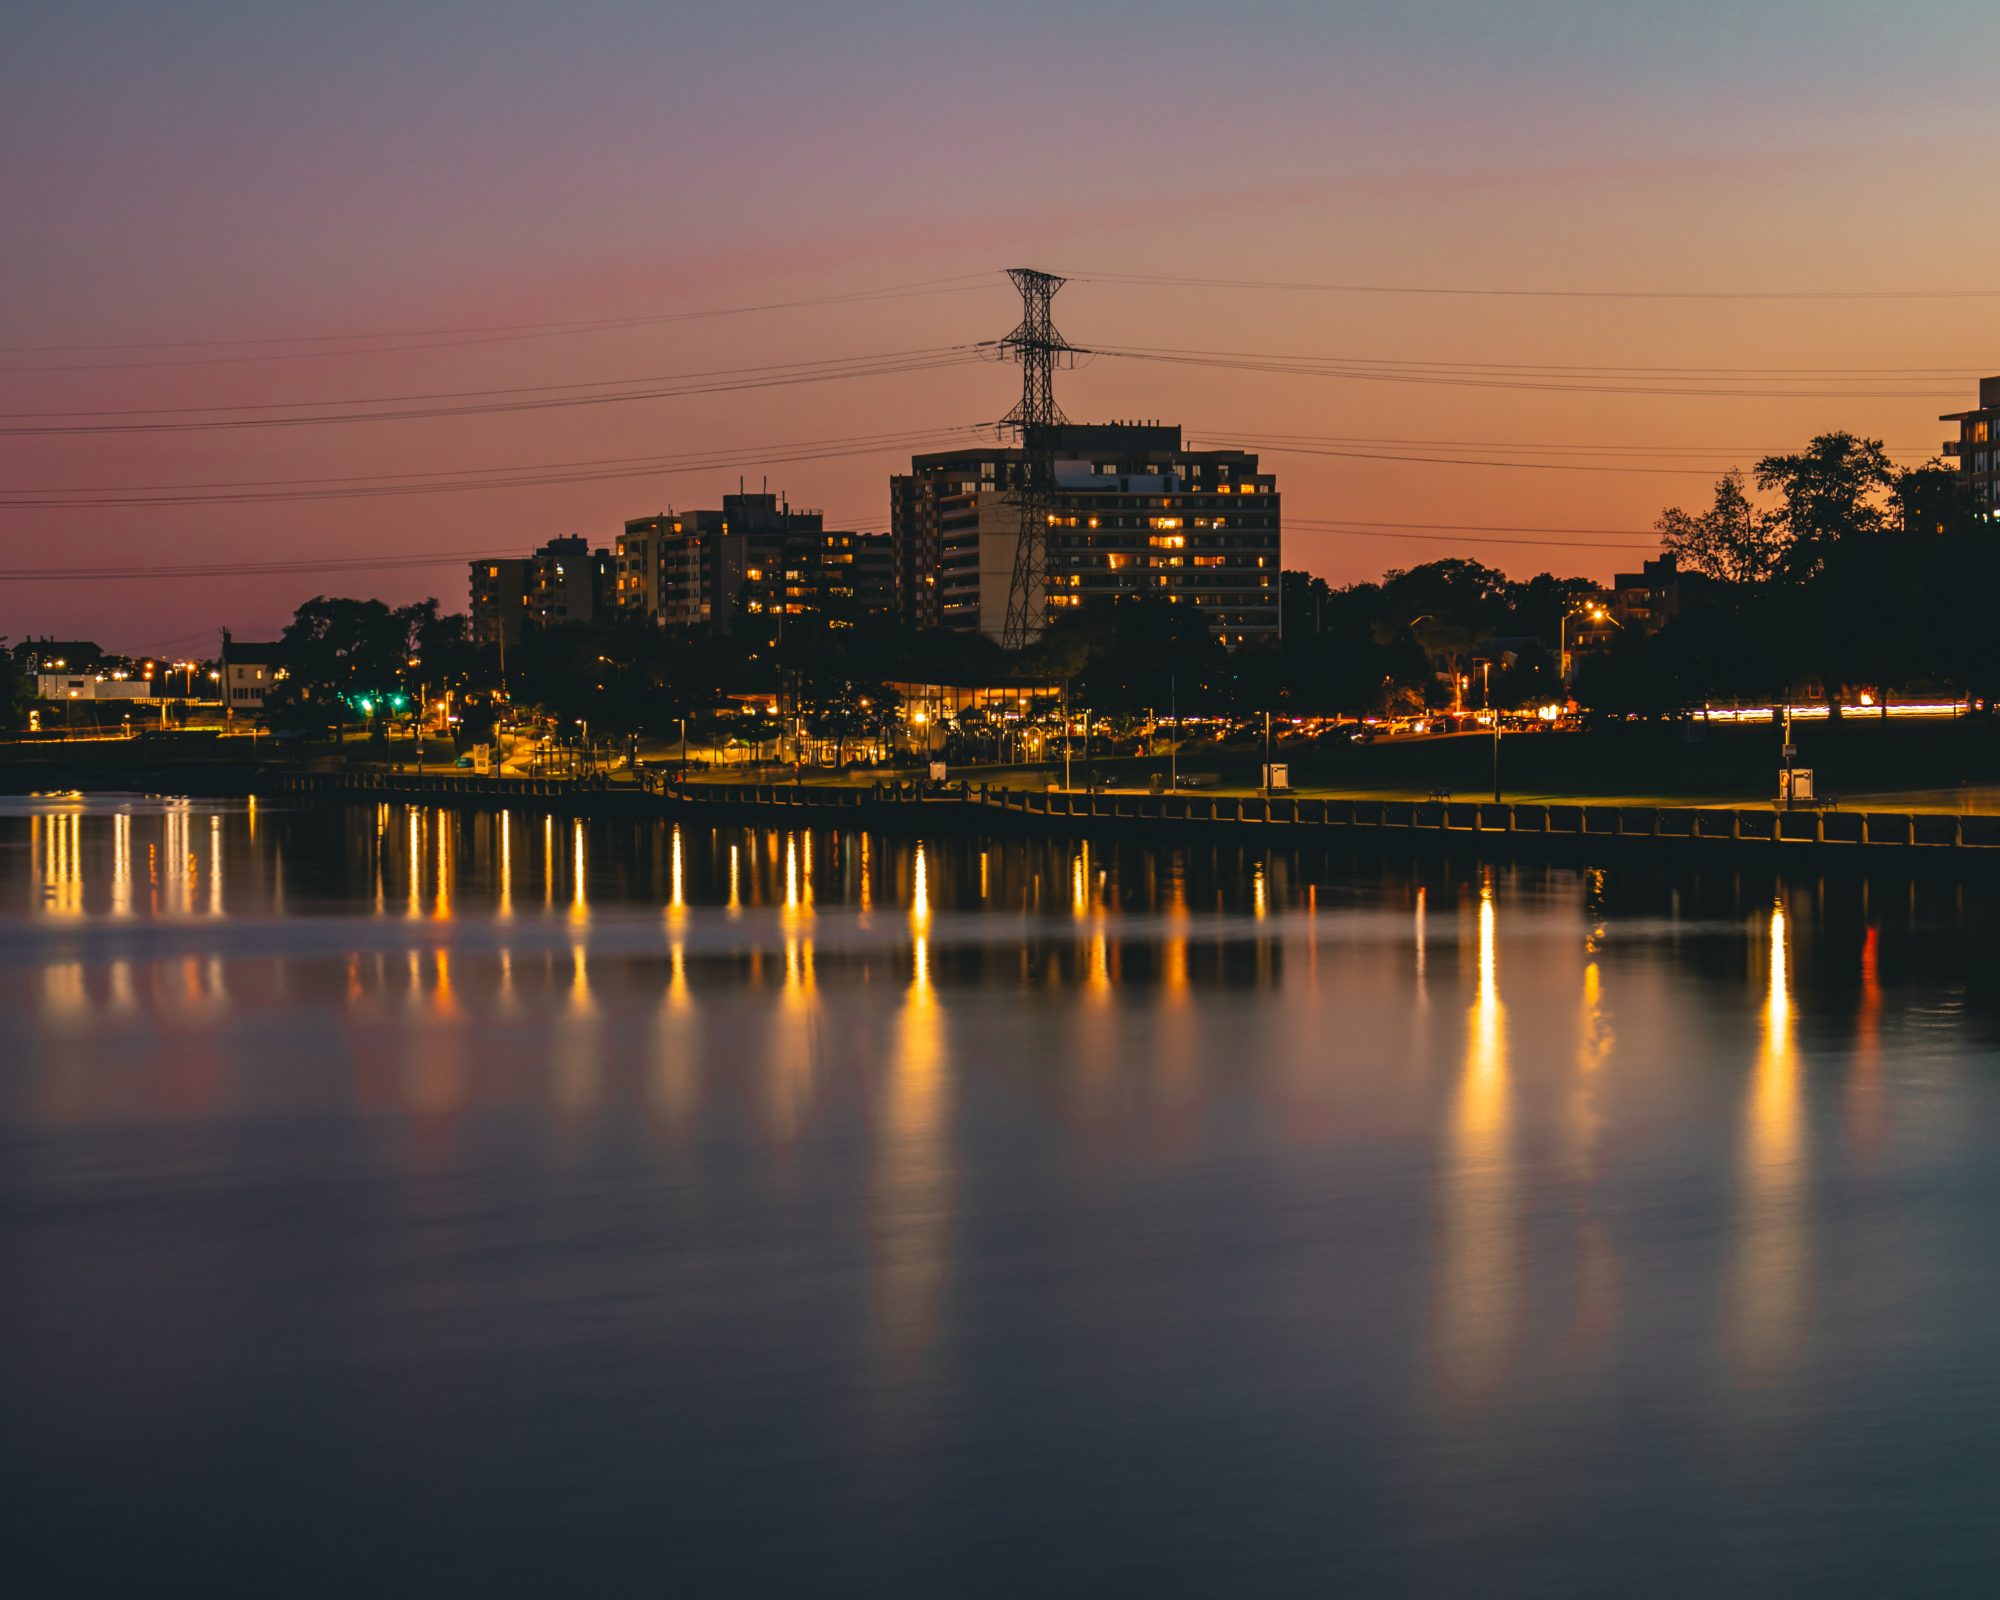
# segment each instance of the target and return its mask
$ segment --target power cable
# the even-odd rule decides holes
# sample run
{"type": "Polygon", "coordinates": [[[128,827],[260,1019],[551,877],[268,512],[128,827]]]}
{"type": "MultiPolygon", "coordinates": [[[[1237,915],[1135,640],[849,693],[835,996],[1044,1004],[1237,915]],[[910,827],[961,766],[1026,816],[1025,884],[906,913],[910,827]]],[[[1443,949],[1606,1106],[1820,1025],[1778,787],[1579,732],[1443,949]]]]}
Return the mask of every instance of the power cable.
{"type": "Polygon", "coordinates": [[[283,491],[209,492],[173,495],[101,496],[85,492],[62,497],[32,498],[0,495],[0,510],[101,509],[289,503],[335,500],[390,498],[496,489],[533,488],[591,482],[608,482],[871,455],[886,449],[946,444],[951,438],[933,433],[919,433],[900,438],[883,438],[861,445],[759,452],[747,458],[683,457],[613,470],[563,473],[521,477],[495,477],[442,482],[341,486],[283,491]]]}
{"type": "MultiPolygon", "coordinates": [[[[52,488],[18,488],[0,492],[0,504],[6,494],[43,496],[175,494],[184,492],[290,488],[314,488],[328,485],[444,482],[469,477],[535,473],[638,466],[659,467],[690,461],[704,461],[718,453],[712,450],[668,454],[446,469],[429,469],[412,472],[349,474],[328,477],[191,481],[158,484],[65,486],[52,488]]],[[[723,447],[726,454],[765,458],[768,451],[845,446],[889,447],[911,441],[982,432],[984,424],[961,424],[928,429],[910,429],[763,445],[723,447]]]]}
{"type": "Polygon", "coordinates": [[[973,344],[924,348],[862,356],[583,383],[527,386],[332,400],[309,400],[153,409],[0,413],[1,417],[35,424],[0,427],[0,435],[32,435],[188,431],[492,414],[763,388],[925,370],[984,361],[973,344]],[[325,406],[378,406],[405,406],[395,411],[355,411],[315,415],[226,417],[213,414],[224,412],[302,411],[325,406]],[[203,417],[200,421],[95,423],[86,425],[55,425],[57,419],[84,417],[169,417],[188,415],[203,417]],[[418,402],[470,400],[490,403],[430,406],[418,402]],[[580,393],[576,391],[620,389],[621,393],[580,393]],[[628,386],[645,384],[665,386],[637,389],[628,386]]]}
{"type": "Polygon", "coordinates": [[[1548,287],[1446,286],[1363,282],[1313,282],[1151,274],[1082,272],[1068,274],[1070,281],[1169,287],[1270,290],[1341,294],[1544,299],[1691,301],[1831,301],[1959,300],[2000,298],[2000,288],[1856,290],[1693,290],[1552,288],[1548,287]]]}
{"type": "Polygon", "coordinates": [[[240,348],[280,344],[346,345],[350,348],[323,348],[208,357],[139,359],[111,362],[9,365],[0,368],[0,373],[103,371],[233,364],[378,354],[524,341],[575,334],[617,331],[823,305],[854,304],[973,291],[989,285],[966,281],[976,278],[999,282],[987,272],[864,291],[696,311],[536,324],[508,324],[386,333],[351,333],[206,340],[0,346],[0,352],[15,353],[165,349],[240,348]]]}
{"type": "Polygon", "coordinates": [[[1391,369],[1304,358],[1271,355],[1238,357],[1227,352],[1171,353],[1140,348],[1097,345],[1094,354],[1114,359],[1225,370],[1366,382],[1541,392],[1707,398],[1875,399],[1952,399],[1959,394],[1954,390],[1721,388],[1632,382],[1600,382],[1501,376],[1470,369],[1455,373],[1432,370],[1391,369]]]}

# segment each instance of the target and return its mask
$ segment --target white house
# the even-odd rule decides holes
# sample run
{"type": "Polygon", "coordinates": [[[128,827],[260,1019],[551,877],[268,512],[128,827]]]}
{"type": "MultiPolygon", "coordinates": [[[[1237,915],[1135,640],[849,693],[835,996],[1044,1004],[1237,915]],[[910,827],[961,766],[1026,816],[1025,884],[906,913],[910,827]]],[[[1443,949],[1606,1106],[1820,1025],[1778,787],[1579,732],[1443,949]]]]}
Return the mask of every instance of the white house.
{"type": "Polygon", "coordinates": [[[268,694],[285,674],[279,665],[280,647],[274,643],[243,643],[235,641],[225,631],[222,652],[222,689],[225,706],[232,713],[262,712],[268,694]]]}

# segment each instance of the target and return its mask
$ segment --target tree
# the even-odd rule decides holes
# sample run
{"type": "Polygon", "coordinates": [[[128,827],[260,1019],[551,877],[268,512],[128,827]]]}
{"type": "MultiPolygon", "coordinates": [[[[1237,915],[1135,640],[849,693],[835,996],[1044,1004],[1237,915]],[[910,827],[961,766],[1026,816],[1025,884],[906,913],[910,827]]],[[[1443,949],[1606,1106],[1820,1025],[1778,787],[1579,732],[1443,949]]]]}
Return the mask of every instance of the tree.
{"type": "Polygon", "coordinates": [[[1089,649],[1078,686],[1083,703],[1105,712],[1163,710],[1171,697],[1183,711],[1215,704],[1222,683],[1230,676],[1230,660],[1197,608],[1141,594],[1084,608],[1089,649]]]}
{"type": "Polygon", "coordinates": [[[32,702],[33,688],[16,653],[6,648],[4,637],[0,639],[0,727],[11,729],[19,727],[26,719],[28,709],[32,702]]]}
{"type": "Polygon", "coordinates": [[[1801,584],[1818,575],[1840,547],[1881,534],[1892,523],[1884,502],[1897,477],[1882,442],[1837,432],[1815,437],[1801,453],[1766,456],[1755,467],[1758,487],[1777,494],[1780,502],[1770,519],[1778,539],[1773,573],[1781,579],[1801,584]]]}
{"type": "Polygon", "coordinates": [[[1601,591],[1594,581],[1582,577],[1559,578],[1544,572],[1525,582],[1510,585],[1511,620],[1507,631],[1515,635],[1530,637],[1549,650],[1560,651],[1563,637],[1563,618],[1576,611],[1587,602],[1601,598],[1601,591]]]}
{"type": "Polygon", "coordinates": [[[356,719],[382,729],[395,711],[418,712],[418,693],[461,685],[472,671],[475,655],[463,614],[441,615],[436,598],[393,609],[380,600],[317,596],[299,606],[281,636],[283,677],[267,703],[275,721],[299,727],[334,727],[356,719]]]}
{"type": "Polygon", "coordinates": [[[1426,619],[1422,637],[1434,653],[1444,648],[1461,649],[1503,630],[1510,614],[1513,584],[1499,571],[1472,560],[1450,558],[1387,572],[1381,589],[1386,612],[1399,624],[1407,627],[1421,617],[1426,619]]]}
{"type": "Polygon", "coordinates": [[[1782,547],[1782,530],[1774,519],[1756,509],[1749,500],[1741,471],[1732,470],[1716,483],[1711,508],[1693,515],[1675,506],[1664,511],[1655,523],[1665,551],[1676,557],[1680,570],[1734,585],[1761,582],[1774,573],[1782,547]]]}

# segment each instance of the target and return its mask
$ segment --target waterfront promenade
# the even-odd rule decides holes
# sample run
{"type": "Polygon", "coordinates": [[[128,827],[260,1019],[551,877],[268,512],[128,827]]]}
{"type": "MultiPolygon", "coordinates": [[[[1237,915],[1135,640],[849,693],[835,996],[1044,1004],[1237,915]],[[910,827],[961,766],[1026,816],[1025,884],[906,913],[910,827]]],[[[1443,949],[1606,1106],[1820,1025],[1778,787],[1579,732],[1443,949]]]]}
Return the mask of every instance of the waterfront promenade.
{"type": "Polygon", "coordinates": [[[260,781],[258,792],[281,798],[369,799],[489,807],[519,804],[578,814],[674,817],[711,823],[776,821],[898,829],[1116,835],[1185,840],[1283,835],[1291,845],[1316,840],[1383,847],[1444,843],[1454,848],[1569,852],[1613,850],[1809,853],[1818,857],[2000,862],[2000,816],[1917,810],[1780,810],[1772,807],[1658,805],[1617,802],[1500,802],[1446,799],[1424,801],[1321,796],[1166,794],[1035,790],[966,784],[645,784],[384,772],[276,775],[260,781]]]}

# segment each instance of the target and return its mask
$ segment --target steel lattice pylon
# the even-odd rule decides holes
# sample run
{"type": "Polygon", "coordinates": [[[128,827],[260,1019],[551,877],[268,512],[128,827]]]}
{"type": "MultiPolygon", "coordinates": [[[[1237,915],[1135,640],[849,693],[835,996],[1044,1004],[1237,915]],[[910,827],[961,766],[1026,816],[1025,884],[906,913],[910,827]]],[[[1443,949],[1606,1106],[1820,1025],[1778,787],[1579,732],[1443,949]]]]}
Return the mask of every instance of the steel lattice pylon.
{"type": "Polygon", "coordinates": [[[1017,359],[1023,368],[1022,398],[1002,423],[1018,430],[1024,458],[1016,490],[1020,512],[1020,528],[1002,640],[1004,648],[1020,649],[1038,637],[1046,620],[1048,580],[1048,529],[1054,493],[1052,430],[1066,420],[1053,396],[1053,372],[1058,361],[1073,349],[1053,327],[1050,301],[1066,280],[1037,270],[1017,268],[1008,271],[1023,300],[1023,321],[1000,344],[1003,359],[1017,359]]]}

